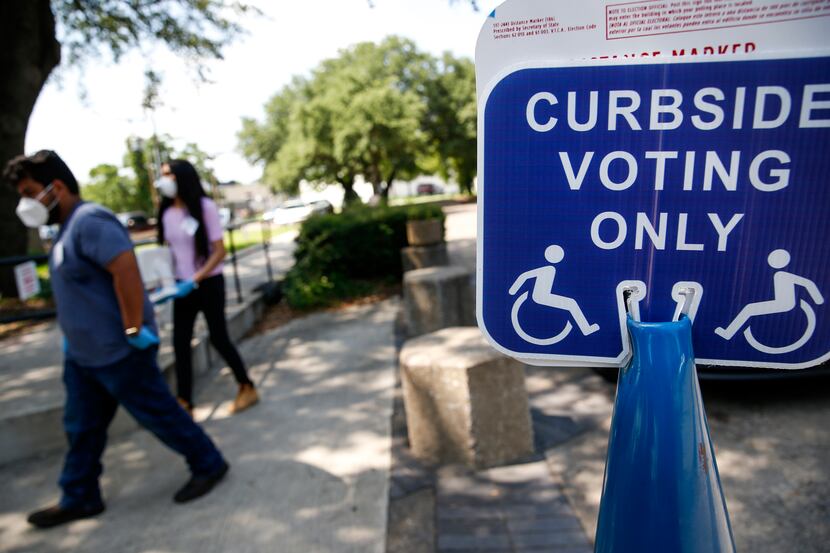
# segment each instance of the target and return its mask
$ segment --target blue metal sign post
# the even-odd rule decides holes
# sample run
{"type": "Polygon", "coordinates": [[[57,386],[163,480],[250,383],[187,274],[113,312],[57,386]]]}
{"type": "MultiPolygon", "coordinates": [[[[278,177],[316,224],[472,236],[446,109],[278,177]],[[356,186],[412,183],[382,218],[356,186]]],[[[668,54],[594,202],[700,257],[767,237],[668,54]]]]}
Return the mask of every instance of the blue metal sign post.
{"type": "Polygon", "coordinates": [[[639,63],[520,68],[506,74],[480,96],[480,222],[478,306],[480,327],[498,349],[528,362],[540,364],[619,366],[630,352],[621,289],[635,287],[642,321],[678,320],[678,295],[684,290],[695,289],[693,336],[698,363],[757,367],[802,368],[816,365],[830,358],[830,220],[830,57],[795,59],[760,59],[698,63],[639,63]]]}

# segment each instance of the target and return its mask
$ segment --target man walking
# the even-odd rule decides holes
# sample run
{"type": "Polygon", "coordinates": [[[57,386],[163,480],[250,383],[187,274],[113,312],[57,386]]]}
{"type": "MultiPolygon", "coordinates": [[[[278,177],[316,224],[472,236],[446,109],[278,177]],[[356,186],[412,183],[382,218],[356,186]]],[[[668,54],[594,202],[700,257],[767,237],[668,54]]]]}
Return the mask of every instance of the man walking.
{"type": "Polygon", "coordinates": [[[57,505],[31,514],[28,519],[34,526],[45,528],[96,515],[105,510],[98,482],[102,470],[101,457],[105,448],[107,430],[119,403],[143,426],[169,447],[185,457],[193,476],[174,496],[175,502],[184,503],[208,493],[225,475],[229,467],[211,440],[179,405],[170,392],[156,364],[158,339],[152,306],[144,290],[129,235],[111,212],[99,205],[82,201],[77,181],[62,159],[53,151],[41,151],[31,156],[18,156],[7,164],[3,176],[22,196],[16,213],[28,227],[59,223],[61,228],[49,256],[51,283],[57,307],[58,322],[64,334],[64,380],[66,391],[64,422],[69,447],[59,482],[63,495],[57,505]]]}

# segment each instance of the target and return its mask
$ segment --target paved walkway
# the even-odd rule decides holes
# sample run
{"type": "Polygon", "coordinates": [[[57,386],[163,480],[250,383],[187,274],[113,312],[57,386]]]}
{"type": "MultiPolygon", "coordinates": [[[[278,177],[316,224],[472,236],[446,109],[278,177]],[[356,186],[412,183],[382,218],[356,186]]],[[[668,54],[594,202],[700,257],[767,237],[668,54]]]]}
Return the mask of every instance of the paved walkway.
{"type": "Polygon", "coordinates": [[[260,405],[232,418],[226,412],[236,387],[228,373],[218,375],[197,397],[205,427],[232,464],[228,479],[207,497],[185,506],[173,504],[170,496],[188,478],[184,463],[147,433],[141,431],[113,441],[106,452],[103,487],[109,510],[97,518],[46,531],[32,530],[25,521],[25,513],[57,499],[56,479],[61,465],[61,455],[6,465],[0,475],[0,551],[4,552],[199,553],[280,551],[286,553],[383,553],[385,545],[391,410],[396,360],[393,331],[397,300],[308,317],[245,341],[240,348],[263,397],[260,405]]]}
{"type": "MultiPolygon", "coordinates": [[[[113,439],[105,460],[104,489],[109,508],[102,517],[46,532],[34,531],[25,522],[25,513],[57,499],[55,483],[62,461],[60,453],[4,466],[0,476],[0,552],[121,551],[141,553],[219,551],[342,552],[384,552],[389,481],[392,394],[396,361],[393,322],[397,306],[394,301],[337,313],[312,316],[244,342],[241,349],[264,398],[260,406],[233,418],[226,412],[235,387],[229,374],[216,375],[197,395],[197,415],[233,464],[230,476],[213,494],[189,506],[174,506],[169,497],[187,476],[181,462],[144,431],[113,439]]],[[[592,521],[556,472],[550,473],[541,455],[535,462],[474,473],[449,466],[434,475],[434,499],[409,501],[406,507],[431,509],[429,537],[398,551],[439,553],[518,552],[589,553],[592,521]],[[434,541],[435,548],[419,548],[434,541]]],[[[528,383],[539,450],[547,451],[607,417],[610,404],[606,388],[586,398],[582,376],[556,371],[554,380],[531,373],[528,383]]],[[[448,249],[453,263],[475,268],[475,206],[451,207],[447,224],[448,249]]],[[[403,473],[392,480],[394,498],[420,488],[421,475],[403,473]]],[[[246,290],[263,279],[262,256],[254,255],[243,273],[246,290]]],[[[58,380],[38,377],[38,368],[23,374],[37,383],[33,389],[63,393],[58,380]]],[[[25,396],[4,397],[0,385],[0,403],[25,405],[25,396]]],[[[290,263],[290,250],[282,248],[283,261],[290,263]]]]}
{"type": "Polygon", "coordinates": [[[559,485],[552,477],[544,460],[530,463],[495,468],[474,473],[455,467],[447,467],[439,470],[437,480],[437,553],[478,553],[486,551],[509,553],[591,553],[593,548],[559,485]]]}

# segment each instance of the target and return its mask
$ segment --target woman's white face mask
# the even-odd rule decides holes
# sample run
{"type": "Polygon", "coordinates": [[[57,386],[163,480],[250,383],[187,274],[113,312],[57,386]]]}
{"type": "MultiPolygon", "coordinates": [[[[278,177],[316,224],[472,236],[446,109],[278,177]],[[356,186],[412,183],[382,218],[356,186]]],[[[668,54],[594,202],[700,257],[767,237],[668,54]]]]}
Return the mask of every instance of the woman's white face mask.
{"type": "Polygon", "coordinates": [[[48,224],[50,211],[54,209],[58,202],[56,198],[48,208],[39,201],[43,197],[54,187],[51,183],[40,193],[34,198],[21,197],[16,209],[16,214],[25,225],[30,228],[36,228],[48,224]]]}
{"type": "Polygon", "coordinates": [[[177,182],[168,176],[162,176],[156,181],[155,185],[160,194],[169,199],[174,199],[177,195],[177,182]]]}

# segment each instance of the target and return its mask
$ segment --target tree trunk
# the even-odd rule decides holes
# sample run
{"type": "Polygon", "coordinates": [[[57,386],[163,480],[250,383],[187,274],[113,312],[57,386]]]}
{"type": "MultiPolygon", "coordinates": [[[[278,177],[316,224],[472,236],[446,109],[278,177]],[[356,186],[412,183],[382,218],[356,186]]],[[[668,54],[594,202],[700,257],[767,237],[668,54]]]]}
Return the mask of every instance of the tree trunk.
{"type": "Polygon", "coordinates": [[[384,203],[388,203],[388,199],[390,191],[397,173],[397,169],[393,169],[387,179],[381,191],[381,198],[384,203]]]}
{"type": "Polygon", "coordinates": [[[354,181],[349,181],[343,180],[339,182],[344,187],[344,195],[343,206],[346,207],[359,203],[359,197],[354,190],[354,181]]]}
{"type": "MultiPolygon", "coordinates": [[[[55,36],[55,20],[48,0],[1,0],[0,5],[0,92],[0,166],[5,167],[6,162],[16,155],[23,153],[26,129],[36,100],[51,71],[60,61],[60,46],[55,36]]],[[[27,232],[15,214],[15,208],[18,201],[18,195],[5,182],[0,184],[0,258],[15,255],[25,255],[27,247],[27,232]]],[[[18,295],[11,268],[0,266],[0,292],[5,297],[18,295]]]]}

